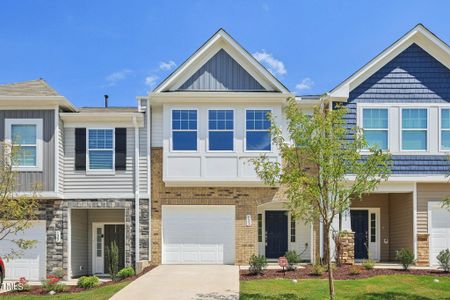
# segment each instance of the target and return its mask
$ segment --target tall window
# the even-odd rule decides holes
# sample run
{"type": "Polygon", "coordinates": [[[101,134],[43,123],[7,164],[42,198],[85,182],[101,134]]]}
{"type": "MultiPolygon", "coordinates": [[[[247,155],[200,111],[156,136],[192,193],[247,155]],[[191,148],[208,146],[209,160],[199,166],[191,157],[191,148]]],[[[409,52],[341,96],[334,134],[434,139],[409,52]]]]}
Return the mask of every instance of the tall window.
{"type": "Polygon", "coordinates": [[[295,243],[296,241],[296,223],[295,219],[291,217],[291,223],[290,227],[291,225],[290,232],[290,242],[295,243]]]}
{"type": "Polygon", "coordinates": [[[93,170],[114,170],[114,129],[88,129],[88,169],[93,170]]]}
{"type": "Polygon", "coordinates": [[[407,108],[409,109],[402,109],[402,150],[427,150],[427,109],[407,108]]]}
{"type": "Polygon", "coordinates": [[[261,237],[263,237],[262,230],[262,214],[258,214],[258,242],[262,242],[263,238],[261,237]]]}
{"type": "Polygon", "coordinates": [[[209,139],[209,151],[234,151],[234,117],[233,110],[209,110],[208,113],[209,139]]]}
{"type": "Polygon", "coordinates": [[[370,241],[373,243],[377,242],[376,241],[376,215],[375,213],[371,213],[370,216],[370,241]]]}
{"type": "Polygon", "coordinates": [[[440,140],[441,150],[450,150],[450,109],[441,109],[441,127],[440,140]]]}
{"type": "Polygon", "coordinates": [[[197,110],[172,110],[172,150],[181,151],[197,151],[197,110]]]}
{"type": "Polygon", "coordinates": [[[271,151],[271,139],[270,130],[271,123],[268,117],[270,110],[246,110],[246,150],[251,151],[271,151]]]}
{"type": "Polygon", "coordinates": [[[388,150],[388,110],[384,108],[363,108],[363,128],[364,136],[367,142],[369,147],[373,146],[377,146],[383,150],[388,150]]]}

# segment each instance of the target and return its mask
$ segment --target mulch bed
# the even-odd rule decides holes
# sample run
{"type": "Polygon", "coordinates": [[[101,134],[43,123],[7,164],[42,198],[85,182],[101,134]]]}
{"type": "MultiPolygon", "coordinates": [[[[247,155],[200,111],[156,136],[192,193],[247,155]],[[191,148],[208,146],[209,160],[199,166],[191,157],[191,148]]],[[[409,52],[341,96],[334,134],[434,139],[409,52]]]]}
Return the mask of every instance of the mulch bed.
{"type": "MultiPolygon", "coordinates": [[[[157,266],[152,265],[142,269],[144,270],[140,273],[122,280],[116,281],[101,282],[97,287],[91,289],[87,289],[81,288],[77,286],[69,285],[66,286],[64,292],[58,292],[57,294],[77,293],[98,288],[116,284],[116,283],[121,282],[128,281],[132,281],[140,277],[151,270],[157,266]]],[[[45,295],[49,293],[47,291],[43,290],[41,286],[32,286],[30,291],[12,291],[0,294],[0,299],[2,296],[13,295],[45,295]]]]}
{"type": "MultiPolygon", "coordinates": [[[[439,277],[450,277],[450,273],[445,273],[438,270],[409,270],[407,271],[395,269],[377,269],[367,270],[361,266],[342,266],[333,270],[334,279],[341,280],[346,280],[367,278],[376,276],[385,275],[409,274],[412,275],[429,275],[439,277]],[[359,274],[352,275],[351,273],[355,268],[359,270],[359,274]]],[[[244,281],[248,280],[284,278],[289,279],[317,279],[319,278],[324,279],[328,278],[328,273],[324,272],[321,276],[313,275],[312,272],[312,266],[309,265],[304,268],[299,268],[293,271],[286,271],[271,269],[265,270],[263,274],[257,275],[250,274],[248,270],[240,270],[240,280],[244,281]]]]}

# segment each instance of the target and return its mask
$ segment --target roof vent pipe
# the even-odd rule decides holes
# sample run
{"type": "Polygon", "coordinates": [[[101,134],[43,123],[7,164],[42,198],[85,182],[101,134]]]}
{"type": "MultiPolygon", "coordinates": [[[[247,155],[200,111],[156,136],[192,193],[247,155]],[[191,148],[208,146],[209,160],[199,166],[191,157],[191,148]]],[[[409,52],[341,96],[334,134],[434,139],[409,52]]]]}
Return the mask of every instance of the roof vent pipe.
{"type": "Polygon", "coordinates": [[[107,108],[108,108],[108,100],[109,96],[108,95],[104,95],[104,107],[107,108]]]}

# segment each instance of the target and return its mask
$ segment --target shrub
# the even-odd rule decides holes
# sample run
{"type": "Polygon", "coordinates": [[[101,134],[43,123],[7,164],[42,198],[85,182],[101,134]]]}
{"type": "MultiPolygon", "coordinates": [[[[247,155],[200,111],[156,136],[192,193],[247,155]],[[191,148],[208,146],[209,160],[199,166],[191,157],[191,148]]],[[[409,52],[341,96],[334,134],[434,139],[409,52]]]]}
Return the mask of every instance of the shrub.
{"type": "Polygon", "coordinates": [[[95,287],[99,285],[100,283],[100,281],[98,277],[96,276],[83,276],[78,279],[77,286],[81,288],[87,289],[95,287]]]}
{"type": "Polygon", "coordinates": [[[135,275],[135,272],[133,268],[131,267],[127,267],[122,269],[117,273],[117,277],[121,279],[126,279],[124,278],[130,277],[135,275]]]}
{"type": "Polygon", "coordinates": [[[267,266],[267,260],[265,256],[261,255],[252,255],[249,262],[250,267],[249,268],[250,273],[253,274],[257,275],[262,273],[263,271],[267,266]]]}
{"type": "Polygon", "coordinates": [[[109,273],[113,281],[116,277],[118,271],[119,257],[119,250],[117,245],[115,241],[112,241],[109,247],[106,248],[107,262],[108,260],[109,268],[109,273]]]}
{"type": "Polygon", "coordinates": [[[395,259],[399,261],[400,261],[404,270],[408,270],[409,268],[415,261],[414,253],[408,249],[403,248],[400,250],[396,251],[395,259]]]}
{"type": "Polygon", "coordinates": [[[440,269],[441,269],[445,272],[449,272],[450,268],[450,250],[448,249],[444,250],[443,250],[437,255],[437,259],[439,263],[440,269]]]}
{"type": "Polygon", "coordinates": [[[46,291],[47,292],[53,291],[56,292],[63,292],[65,289],[65,284],[61,283],[59,278],[52,274],[52,275],[47,276],[47,278],[46,279],[41,281],[42,285],[42,289],[46,291]]]}
{"type": "Polygon", "coordinates": [[[362,264],[363,266],[366,270],[370,270],[374,269],[374,266],[375,264],[373,260],[370,259],[366,261],[362,264]]]}
{"type": "Polygon", "coordinates": [[[59,268],[57,268],[53,270],[51,274],[52,274],[56,277],[60,279],[63,279],[64,278],[66,274],[64,270],[65,269],[59,268]]]}
{"type": "Polygon", "coordinates": [[[319,264],[314,264],[312,267],[311,274],[317,276],[321,276],[325,271],[325,267],[323,265],[319,264]]]}
{"type": "Polygon", "coordinates": [[[350,270],[350,275],[359,275],[361,272],[360,268],[357,266],[352,266],[350,270]]]}
{"type": "Polygon", "coordinates": [[[16,282],[17,290],[20,291],[27,291],[31,290],[31,287],[28,280],[24,277],[20,277],[19,279],[20,280],[16,282]]]}
{"type": "Polygon", "coordinates": [[[288,263],[288,265],[287,269],[289,270],[293,270],[297,267],[296,266],[300,261],[299,256],[296,252],[296,251],[291,250],[293,251],[288,251],[285,253],[285,257],[288,263]]]}

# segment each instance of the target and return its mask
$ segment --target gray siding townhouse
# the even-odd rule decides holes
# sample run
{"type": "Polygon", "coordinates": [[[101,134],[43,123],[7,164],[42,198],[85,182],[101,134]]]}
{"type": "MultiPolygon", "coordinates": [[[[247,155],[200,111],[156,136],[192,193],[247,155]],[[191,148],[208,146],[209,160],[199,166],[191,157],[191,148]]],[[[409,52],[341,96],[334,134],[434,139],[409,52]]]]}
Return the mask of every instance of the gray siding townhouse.
{"type": "MultiPolygon", "coordinates": [[[[23,256],[8,263],[8,277],[41,278],[56,268],[64,268],[70,277],[109,273],[104,249],[114,240],[120,248],[121,265],[141,267],[147,264],[247,264],[251,254],[261,254],[274,261],[288,250],[296,250],[305,261],[314,261],[322,255],[324,232],[319,221],[311,223],[293,219],[286,208],[283,187],[266,187],[255,174],[251,159],[263,153],[273,160],[280,161],[278,150],[272,145],[269,131],[270,123],[265,116],[270,111],[283,129],[287,125],[282,112],[287,97],[296,97],[299,107],[308,113],[317,105],[319,96],[295,96],[222,28],[213,35],[151,93],[137,97],[138,107],[77,108],[42,80],[0,85],[0,139],[19,144],[29,150],[21,156],[17,168],[19,192],[29,193],[37,184],[40,198],[39,220],[23,236],[38,239],[38,245],[23,256]]],[[[408,248],[415,252],[419,265],[435,265],[438,252],[450,247],[450,213],[438,204],[450,191],[447,175],[450,165],[447,158],[450,150],[450,47],[419,24],[327,94],[327,100],[332,106],[343,105],[349,109],[345,118],[349,127],[361,126],[369,143],[376,144],[393,155],[393,175],[374,192],[353,200],[349,211],[344,214],[344,228],[354,232],[354,260],[371,258],[377,261],[393,261],[396,249],[408,248]]],[[[9,246],[2,243],[0,250],[9,246]]]]}

